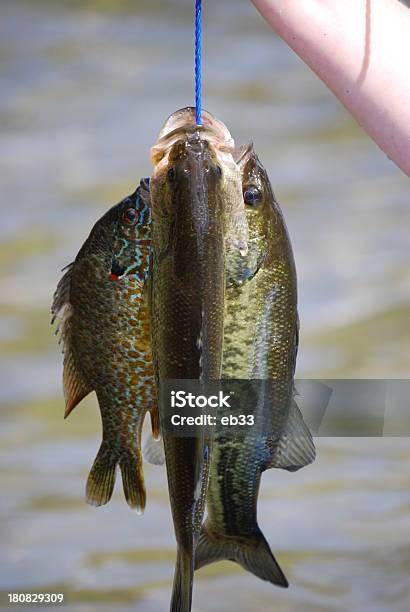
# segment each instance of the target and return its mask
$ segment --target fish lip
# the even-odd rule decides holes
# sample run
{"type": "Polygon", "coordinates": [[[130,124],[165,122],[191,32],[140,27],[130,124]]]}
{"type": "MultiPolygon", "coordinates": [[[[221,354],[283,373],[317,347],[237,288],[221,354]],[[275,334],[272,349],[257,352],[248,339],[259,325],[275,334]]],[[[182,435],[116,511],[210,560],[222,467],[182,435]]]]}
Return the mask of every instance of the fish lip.
{"type": "Polygon", "coordinates": [[[195,114],[195,107],[186,107],[176,111],[168,117],[160,131],[156,142],[151,149],[151,160],[155,167],[168,153],[174,143],[178,140],[184,139],[188,140],[193,136],[199,135],[200,138],[207,141],[214,147],[220,151],[232,153],[234,149],[234,142],[230,133],[225,124],[217,119],[210,113],[205,110],[202,111],[202,125],[196,125],[195,114]]]}
{"type": "Polygon", "coordinates": [[[193,133],[189,134],[186,140],[186,146],[187,154],[191,153],[198,155],[204,154],[209,151],[209,145],[208,141],[201,138],[199,130],[195,130],[193,133]]]}
{"type": "Polygon", "coordinates": [[[204,109],[202,111],[202,125],[196,125],[196,111],[195,107],[184,107],[176,111],[169,116],[163,125],[158,136],[158,140],[168,137],[173,134],[182,130],[186,133],[195,131],[204,132],[210,131],[218,134],[221,139],[225,141],[231,141],[232,139],[229,131],[223,122],[217,119],[210,113],[204,109]]]}
{"type": "Polygon", "coordinates": [[[170,144],[167,153],[167,158],[168,162],[177,164],[189,159],[200,162],[207,160],[217,163],[217,156],[213,146],[207,139],[202,138],[197,129],[190,134],[180,135],[177,140],[170,144]]]}

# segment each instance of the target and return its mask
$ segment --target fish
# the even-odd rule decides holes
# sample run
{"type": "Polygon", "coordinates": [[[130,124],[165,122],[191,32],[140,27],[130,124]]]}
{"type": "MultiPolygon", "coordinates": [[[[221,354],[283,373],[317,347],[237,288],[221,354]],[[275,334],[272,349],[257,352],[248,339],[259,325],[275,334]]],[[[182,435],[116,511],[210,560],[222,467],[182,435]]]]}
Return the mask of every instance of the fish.
{"type": "MultiPolygon", "coordinates": [[[[195,108],[187,107],[172,114],[165,123],[151,152],[154,170],[150,183],[152,215],[152,273],[149,280],[153,362],[157,390],[167,380],[194,380],[203,385],[221,378],[224,317],[225,275],[225,255],[227,249],[247,252],[247,230],[239,169],[233,159],[234,143],[225,125],[204,110],[202,127],[195,126],[195,108]]],[[[165,453],[169,493],[177,546],[177,555],[170,612],[188,612],[191,608],[195,550],[203,518],[212,445],[212,428],[203,428],[200,435],[185,437],[167,434],[162,426],[167,403],[158,391],[158,402],[165,453]]]]}
{"type": "Polygon", "coordinates": [[[88,477],[86,488],[86,501],[92,505],[99,506],[107,503],[113,494],[117,465],[121,470],[124,495],[130,507],[141,513],[147,503],[141,452],[141,430],[146,412],[150,411],[153,435],[156,440],[159,436],[159,417],[155,400],[148,304],[147,280],[149,273],[151,246],[151,211],[149,201],[149,179],[142,179],[137,190],[106,212],[95,224],[73,263],[67,266],[55,292],[51,309],[53,324],[57,318],[60,322],[56,331],[63,345],[63,381],[66,419],[78,403],[92,391],[96,392],[102,419],[102,442],[88,477]]]}
{"type": "Polygon", "coordinates": [[[266,171],[256,154],[251,144],[236,151],[236,161],[241,171],[243,191],[249,235],[248,251],[245,257],[237,253],[228,260],[226,296],[222,376],[229,389],[229,380],[238,382],[236,394],[241,396],[242,404],[254,419],[254,425],[240,432],[219,424],[215,435],[207,496],[207,518],[203,525],[195,556],[195,569],[223,559],[232,560],[261,579],[282,587],[288,587],[288,582],[257,523],[257,500],[263,471],[273,467],[294,471],[312,462],[316,456],[312,437],[295,402],[294,378],[299,334],[296,272],[291,243],[281,209],[277,202],[266,171]]]}

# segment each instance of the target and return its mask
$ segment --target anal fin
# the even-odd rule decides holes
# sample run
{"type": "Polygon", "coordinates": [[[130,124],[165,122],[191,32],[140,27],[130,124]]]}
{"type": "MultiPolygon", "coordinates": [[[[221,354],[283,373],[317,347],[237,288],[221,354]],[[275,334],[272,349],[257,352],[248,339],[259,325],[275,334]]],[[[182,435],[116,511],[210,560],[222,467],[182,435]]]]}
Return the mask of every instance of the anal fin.
{"type": "Polygon", "coordinates": [[[312,436],[294,399],[292,399],[288,417],[285,427],[275,447],[274,455],[264,469],[275,468],[284,469],[290,471],[295,471],[313,462],[316,456],[316,452],[312,436]]]}
{"type": "Polygon", "coordinates": [[[159,411],[158,406],[156,406],[150,409],[151,428],[154,440],[159,440],[160,438],[160,422],[159,411]]]}
{"type": "Polygon", "coordinates": [[[117,459],[111,452],[109,444],[104,440],[101,445],[87,480],[86,491],[86,500],[90,505],[99,506],[106,504],[111,498],[114,489],[116,473],[117,459]]]}
{"type": "Polygon", "coordinates": [[[119,461],[122,477],[124,494],[127,502],[130,507],[136,510],[138,514],[142,514],[145,508],[146,500],[146,493],[144,481],[144,476],[142,468],[142,460],[140,448],[130,448],[124,453],[119,461]]]}
{"type": "Polygon", "coordinates": [[[75,361],[69,344],[64,355],[64,365],[63,380],[64,394],[66,406],[65,407],[64,418],[67,418],[68,416],[81,400],[89,394],[93,390],[91,386],[85,382],[83,378],[78,371],[75,365],[75,361]]]}

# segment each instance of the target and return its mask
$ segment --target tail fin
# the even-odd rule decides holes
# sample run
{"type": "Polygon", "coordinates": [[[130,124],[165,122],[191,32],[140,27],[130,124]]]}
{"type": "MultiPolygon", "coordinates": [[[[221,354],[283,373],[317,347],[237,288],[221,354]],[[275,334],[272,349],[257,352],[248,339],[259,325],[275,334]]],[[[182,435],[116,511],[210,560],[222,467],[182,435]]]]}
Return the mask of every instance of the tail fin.
{"type": "Polygon", "coordinates": [[[100,506],[105,504],[111,499],[114,488],[117,464],[120,465],[122,475],[124,492],[127,502],[130,506],[140,512],[142,512],[145,506],[146,496],[142,464],[141,452],[137,449],[133,448],[124,450],[119,454],[113,452],[108,442],[103,440],[87,480],[86,491],[86,499],[89,504],[96,506],[100,506]]]}
{"type": "Polygon", "coordinates": [[[268,544],[261,531],[252,536],[228,536],[211,531],[205,524],[202,529],[196,550],[195,559],[195,569],[198,569],[208,564],[221,560],[230,560],[238,563],[244,568],[263,580],[265,580],[282,587],[289,587],[288,582],[275,558],[272,553],[268,544]]]}
{"type": "Polygon", "coordinates": [[[133,448],[128,450],[122,456],[119,462],[122,476],[123,486],[125,497],[129,506],[135,509],[138,513],[142,514],[144,510],[146,501],[146,494],[142,464],[142,457],[140,449],[133,448]]]}
{"type": "Polygon", "coordinates": [[[193,564],[193,554],[180,549],[178,549],[175,570],[172,597],[171,601],[170,612],[191,612],[192,598],[193,575],[194,571],[193,564]]]}
{"type": "Polygon", "coordinates": [[[113,492],[115,481],[117,460],[113,455],[108,443],[103,440],[88,477],[86,488],[86,502],[95,506],[100,506],[106,504],[111,498],[113,492]]]}

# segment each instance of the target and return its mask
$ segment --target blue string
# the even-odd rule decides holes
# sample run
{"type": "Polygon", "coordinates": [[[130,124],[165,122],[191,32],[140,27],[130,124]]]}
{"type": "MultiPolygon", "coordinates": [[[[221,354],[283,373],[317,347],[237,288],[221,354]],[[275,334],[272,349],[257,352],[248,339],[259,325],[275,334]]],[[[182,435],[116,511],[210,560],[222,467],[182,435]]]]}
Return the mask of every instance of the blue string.
{"type": "Polygon", "coordinates": [[[201,38],[202,34],[201,13],[201,0],[196,0],[195,29],[195,94],[196,116],[196,125],[202,125],[201,114],[201,38]]]}

